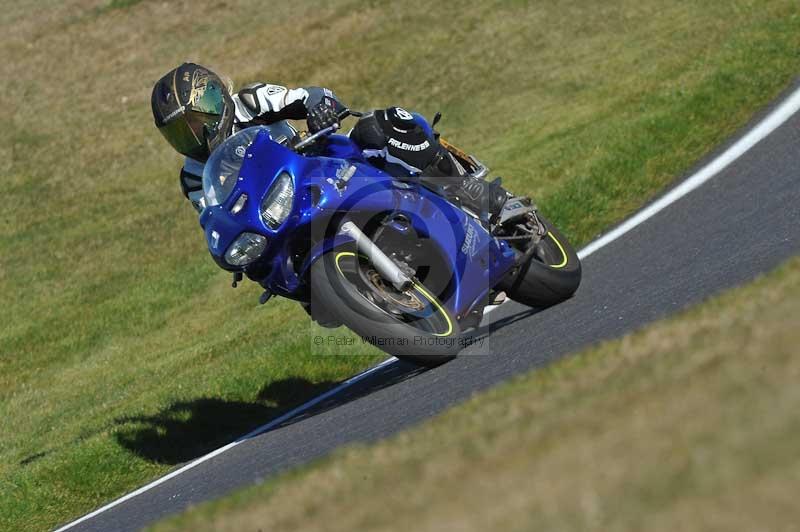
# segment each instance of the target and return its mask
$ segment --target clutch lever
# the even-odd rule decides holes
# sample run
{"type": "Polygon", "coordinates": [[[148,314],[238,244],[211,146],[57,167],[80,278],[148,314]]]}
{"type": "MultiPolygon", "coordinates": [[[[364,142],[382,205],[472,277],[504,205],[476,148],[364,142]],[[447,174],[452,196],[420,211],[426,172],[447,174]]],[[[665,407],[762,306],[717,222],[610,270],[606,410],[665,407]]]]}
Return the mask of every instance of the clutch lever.
{"type": "Polygon", "coordinates": [[[346,107],[343,111],[338,114],[339,119],[342,120],[350,116],[358,118],[362,117],[366,115],[366,113],[357,111],[347,108],[346,107]]]}

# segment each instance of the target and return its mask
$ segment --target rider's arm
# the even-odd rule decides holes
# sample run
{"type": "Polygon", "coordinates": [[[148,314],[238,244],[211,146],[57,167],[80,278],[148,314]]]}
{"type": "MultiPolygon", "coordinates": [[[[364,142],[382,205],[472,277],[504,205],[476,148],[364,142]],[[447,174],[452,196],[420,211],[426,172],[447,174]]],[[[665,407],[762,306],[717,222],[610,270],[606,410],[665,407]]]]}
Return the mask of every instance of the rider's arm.
{"type": "Polygon", "coordinates": [[[253,122],[261,124],[268,124],[286,119],[306,119],[310,110],[322,102],[332,104],[336,109],[338,113],[345,108],[330,89],[319,87],[310,87],[290,89],[277,85],[257,83],[246,86],[233,96],[235,104],[237,121],[241,124],[253,122]]]}

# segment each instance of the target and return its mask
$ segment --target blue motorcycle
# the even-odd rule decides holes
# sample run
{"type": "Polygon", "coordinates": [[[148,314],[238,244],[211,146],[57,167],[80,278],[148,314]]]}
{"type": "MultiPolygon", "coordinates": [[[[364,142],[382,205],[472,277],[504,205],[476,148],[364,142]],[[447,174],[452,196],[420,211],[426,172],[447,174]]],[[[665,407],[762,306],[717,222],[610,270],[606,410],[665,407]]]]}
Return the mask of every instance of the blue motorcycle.
{"type": "MultiPolygon", "coordinates": [[[[314,320],[326,327],[345,325],[367,341],[393,355],[432,365],[455,356],[482,319],[484,308],[507,297],[534,307],[550,306],[571,297],[580,284],[581,266],[575,251],[557,229],[539,213],[530,199],[509,196],[499,217],[490,221],[485,213],[473,212],[437,191],[424,186],[413,174],[376,168],[367,161],[357,145],[333,126],[302,139],[287,122],[248,128],[234,134],[212,152],[203,173],[204,204],[200,219],[211,255],[220,267],[234,273],[234,286],[244,275],[263,286],[262,304],[275,294],[298,301],[314,320]]],[[[442,140],[442,145],[450,151],[471,179],[483,179],[489,171],[479,161],[442,140]]],[[[434,139],[433,127],[416,113],[413,118],[434,139]]]]}

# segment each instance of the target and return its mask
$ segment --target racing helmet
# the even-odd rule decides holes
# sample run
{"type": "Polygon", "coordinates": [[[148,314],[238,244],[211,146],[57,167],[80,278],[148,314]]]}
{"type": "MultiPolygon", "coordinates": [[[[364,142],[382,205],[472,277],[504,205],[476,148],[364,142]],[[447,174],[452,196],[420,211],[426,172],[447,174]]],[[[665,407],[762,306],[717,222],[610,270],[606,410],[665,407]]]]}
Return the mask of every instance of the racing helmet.
{"type": "Polygon", "coordinates": [[[154,86],[151,97],[151,105],[156,127],[166,139],[179,153],[196,160],[205,161],[213,150],[217,146],[230,135],[233,125],[235,109],[230,93],[232,86],[212,71],[202,66],[192,63],[184,63],[163,76],[154,86]]]}

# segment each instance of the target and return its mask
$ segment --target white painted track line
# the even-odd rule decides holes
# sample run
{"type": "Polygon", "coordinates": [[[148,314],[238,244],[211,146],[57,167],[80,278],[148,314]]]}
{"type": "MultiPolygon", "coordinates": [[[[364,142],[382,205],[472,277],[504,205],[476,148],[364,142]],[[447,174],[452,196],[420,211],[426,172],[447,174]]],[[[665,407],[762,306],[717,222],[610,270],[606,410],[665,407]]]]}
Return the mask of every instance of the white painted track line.
{"type": "MultiPolygon", "coordinates": [[[[578,252],[578,256],[583,259],[627,233],[679,199],[685,196],[712,178],[735,161],[785,122],[800,109],[800,89],[797,89],[770,113],[757,125],[720,155],[666,194],[609,232],[601,236],[578,252]]],[[[78,519],[59,528],[54,532],[61,532],[104,512],[153,488],[237,446],[248,439],[271,429],[305,411],[358,382],[380,369],[396,361],[396,357],[391,357],[379,364],[345,381],[336,387],[316,397],[232,442],[209,453],[145,485],[78,519]]],[[[484,315],[501,306],[497,305],[485,308],[484,315]]]]}
{"type": "Polygon", "coordinates": [[[727,167],[785,122],[800,109],[800,89],[797,89],[756,126],[716,158],[662,197],[640,211],[617,227],[589,244],[579,252],[578,256],[582,259],[609,244],[703,184],[727,167]]]}

